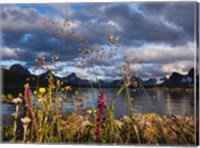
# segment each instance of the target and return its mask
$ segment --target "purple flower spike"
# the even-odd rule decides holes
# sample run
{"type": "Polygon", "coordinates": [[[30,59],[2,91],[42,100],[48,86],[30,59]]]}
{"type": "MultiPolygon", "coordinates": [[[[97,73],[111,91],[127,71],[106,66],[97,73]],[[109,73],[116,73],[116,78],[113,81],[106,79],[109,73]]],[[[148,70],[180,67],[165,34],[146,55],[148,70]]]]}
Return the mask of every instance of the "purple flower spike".
{"type": "Polygon", "coordinates": [[[96,125],[95,133],[96,137],[96,142],[101,142],[100,131],[101,133],[101,126],[103,122],[103,115],[106,109],[106,97],[104,93],[105,92],[100,92],[99,97],[98,95],[97,105],[98,103],[97,107],[97,111],[96,114],[97,112],[96,125]]]}

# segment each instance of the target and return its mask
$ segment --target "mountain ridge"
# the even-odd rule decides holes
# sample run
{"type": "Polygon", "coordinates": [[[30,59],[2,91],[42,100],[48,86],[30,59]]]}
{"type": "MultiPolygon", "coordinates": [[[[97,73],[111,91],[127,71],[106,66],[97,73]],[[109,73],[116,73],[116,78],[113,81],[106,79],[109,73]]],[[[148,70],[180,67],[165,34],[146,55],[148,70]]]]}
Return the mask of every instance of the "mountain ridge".
{"type": "MultiPolygon", "coordinates": [[[[48,85],[48,73],[51,73],[54,79],[54,80],[58,80],[62,81],[65,85],[77,86],[84,87],[90,87],[91,85],[92,84],[94,88],[99,86],[104,87],[118,87],[123,84],[123,80],[122,79],[114,80],[110,82],[107,82],[103,80],[99,80],[97,84],[97,82],[93,82],[91,83],[89,80],[79,78],[74,72],[65,77],[62,78],[54,75],[51,71],[48,71],[43,73],[39,76],[32,74],[25,68],[19,64],[15,64],[10,67],[11,68],[7,70],[1,67],[1,71],[3,71],[3,83],[4,87],[9,86],[22,86],[26,83],[30,83],[31,86],[36,86],[37,84],[37,80],[39,80],[39,86],[43,86],[44,87],[48,85]]],[[[139,77],[132,76],[132,80],[133,80],[135,84],[132,84],[131,83],[130,87],[137,87],[134,85],[142,83],[144,87],[166,87],[173,88],[177,87],[184,88],[190,88],[194,86],[194,68],[191,68],[186,75],[183,75],[179,73],[175,72],[172,73],[168,79],[164,77],[162,83],[158,84],[158,80],[155,78],[149,78],[148,80],[144,81],[139,77]]]]}

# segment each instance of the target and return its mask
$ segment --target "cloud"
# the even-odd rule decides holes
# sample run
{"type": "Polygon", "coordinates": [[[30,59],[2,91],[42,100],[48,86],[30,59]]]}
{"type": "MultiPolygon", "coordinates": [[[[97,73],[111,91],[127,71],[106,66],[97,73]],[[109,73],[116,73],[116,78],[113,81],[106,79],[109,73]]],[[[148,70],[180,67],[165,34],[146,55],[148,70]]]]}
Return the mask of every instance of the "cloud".
{"type": "MultiPolygon", "coordinates": [[[[77,59],[80,57],[80,53],[77,49],[81,46],[76,42],[77,37],[81,36],[87,39],[87,43],[83,47],[90,49],[105,47],[107,40],[107,36],[111,33],[119,37],[119,42],[122,47],[118,52],[119,57],[114,59],[111,65],[111,59],[107,58],[103,61],[97,61],[96,65],[99,69],[95,74],[99,76],[116,77],[120,76],[120,70],[113,67],[122,62],[122,57],[126,55],[136,57],[139,59],[144,59],[144,66],[136,66],[134,71],[141,71],[141,75],[145,76],[162,75],[177,70],[184,73],[192,64],[194,57],[195,50],[194,45],[194,20],[195,14],[194,10],[196,2],[150,2],[140,3],[86,3],[73,5],[69,3],[63,4],[49,4],[46,6],[38,8],[33,5],[29,5],[29,7],[23,8],[19,5],[14,6],[8,5],[1,7],[1,24],[3,49],[2,56],[3,60],[11,60],[26,61],[27,66],[34,65],[34,61],[37,56],[45,56],[49,62],[52,55],[59,54],[61,62],[66,62],[71,63],[71,70],[79,71],[73,68],[77,59]],[[75,36],[71,36],[65,31],[69,28],[63,27],[63,22],[66,17],[72,22],[70,28],[75,28],[75,36]],[[42,8],[52,9],[43,14],[42,8]],[[66,30],[62,33],[59,33],[58,28],[66,30]]],[[[84,71],[85,75],[92,66],[86,66],[84,71]]],[[[60,71],[65,72],[60,65],[60,71]]]]}
{"type": "Polygon", "coordinates": [[[159,64],[142,64],[139,70],[139,75],[143,77],[143,78],[158,77],[162,77],[171,75],[171,73],[176,72],[183,74],[187,74],[189,70],[193,67],[194,67],[194,62],[192,61],[179,61],[175,63],[174,62],[163,64],[157,63],[159,64]]]}
{"type": "Polygon", "coordinates": [[[124,55],[131,55],[139,60],[141,60],[142,59],[144,63],[165,63],[181,61],[194,61],[195,53],[196,47],[195,49],[195,44],[191,42],[188,43],[181,46],[179,46],[173,47],[168,45],[162,44],[150,44],[139,47],[140,48],[134,47],[129,47],[125,50],[124,50],[120,52],[124,55]]]}
{"type": "Polygon", "coordinates": [[[161,2],[159,3],[144,3],[139,6],[139,9],[147,14],[151,14],[157,17],[159,16],[163,16],[164,19],[173,24],[178,26],[183,29],[185,34],[188,37],[186,38],[192,40],[194,39],[194,35],[195,17],[195,8],[197,4],[193,2],[161,2]]]}
{"type": "Polygon", "coordinates": [[[71,9],[70,4],[64,3],[50,3],[47,5],[54,9],[57,13],[58,14],[62,16],[63,17],[68,17],[66,18],[71,17],[69,16],[73,13],[71,9]]]}
{"type": "MultiPolygon", "coordinates": [[[[42,52],[46,52],[46,55],[52,55],[56,53],[60,54],[60,60],[71,60],[79,54],[77,50],[79,46],[77,45],[76,41],[66,35],[64,39],[60,39],[57,33],[53,32],[58,28],[62,26],[63,19],[54,17],[51,17],[51,21],[57,23],[55,26],[51,25],[46,29],[42,23],[44,16],[38,12],[35,8],[22,9],[16,6],[7,6],[2,8],[2,22],[1,26],[2,30],[2,39],[3,45],[9,48],[18,48],[23,51],[19,55],[11,58],[16,59],[16,57],[20,58],[22,60],[27,60],[32,61],[36,57],[42,52]],[[29,59],[25,58],[30,54],[33,55],[29,59]],[[69,58],[66,58],[66,54],[67,56],[69,58]]],[[[47,15],[45,19],[50,20],[50,16],[47,15]]],[[[51,57],[46,57],[49,59],[51,57]]],[[[3,57],[4,59],[4,54],[3,57]]]]}
{"type": "Polygon", "coordinates": [[[18,49],[13,49],[6,47],[1,47],[1,54],[4,55],[4,58],[1,59],[4,60],[14,58],[18,58],[18,55],[17,57],[16,51],[20,50],[18,49]]]}

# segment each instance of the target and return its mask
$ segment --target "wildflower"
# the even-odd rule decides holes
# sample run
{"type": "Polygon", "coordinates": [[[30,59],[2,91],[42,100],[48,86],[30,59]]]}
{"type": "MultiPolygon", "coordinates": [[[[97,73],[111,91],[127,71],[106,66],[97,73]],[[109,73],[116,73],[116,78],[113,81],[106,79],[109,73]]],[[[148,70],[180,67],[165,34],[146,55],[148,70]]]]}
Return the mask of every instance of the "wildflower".
{"type": "Polygon", "coordinates": [[[59,55],[54,55],[56,56],[52,56],[51,61],[52,59],[52,63],[54,63],[59,59],[59,55]]]}
{"type": "Polygon", "coordinates": [[[151,134],[155,134],[156,130],[154,127],[150,126],[146,127],[146,130],[151,134]]]}
{"type": "Polygon", "coordinates": [[[96,137],[96,142],[101,142],[100,134],[101,128],[102,123],[103,125],[103,115],[105,111],[106,107],[106,97],[104,93],[105,92],[100,92],[99,97],[98,95],[97,105],[98,103],[97,108],[97,110],[96,115],[97,113],[96,123],[96,127],[95,131],[96,129],[95,133],[96,137]]]}
{"type": "Polygon", "coordinates": [[[8,99],[12,99],[12,97],[13,99],[12,94],[8,94],[7,97],[8,99]]]}
{"type": "Polygon", "coordinates": [[[26,101],[26,105],[28,108],[29,117],[32,119],[32,115],[31,110],[32,107],[31,103],[32,93],[30,87],[29,89],[29,85],[28,82],[25,86],[24,95],[24,97],[26,101]]]}
{"type": "Polygon", "coordinates": [[[19,113],[15,112],[11,114],[13,115],[11,116],[13,116],[16,121],[18,114],[19,113]]]}
{"type": "Polygon", "coordinates": [[[29,84],[30,83],[26,83],[24,86],[25,89],[30,87],[29,84]]]}
{"type": "Polygon", "coordinates": [[[31,121],[29,117],[23,117],[25,118],[21,118],[21,120],[24,126],[28,126],[29,122],[31,121]]]}
{"type": "Polygon", "coordinates": [[[22,99],[18,97],[12,100],[12,102],[16,105],[18,105],[22,103],[22,99]]]}
{"type": "Polygon", "coordinates": [[[67,86],[66,85],[65,90],[71,90],[71,86],[67,86]]]}
{"type": "Polygon", "coordinates": [[[75,95],[78,95],[79,93],[79,91],[75,91],[75,95]]]}
{"type": "Polygon", "coordinates": [[[146,120],[149,121],[151,121],[153,117],[153,115],[151,114],[147,114],[146,116],[146,120]]]}
{"type": "Polygon", "coordinates": [[[41,110],[37,110],[39,111],[36,113],[38,113],[38,117],[42,117],[43,114],[41,110]]]}
{"type": "Polygon", "coordinates": [[[108,39],[108,44],[117,44],[118,42],[118,37],[116,37],[111,34],[109,34],[108,38],[107,41],[108,39]]]}
{"type": "Polygon", "coordinates": [[[4,100],[6,97],[3,93],[1,96],[1,100],[2,98],[4,100]]]}
{"type": "Polygon", "coordinates": [[[38,98],[38,102],[41,104],[43,104],[44,100],[43,98],[38,98]]]}
{"type": "Polygon", "coordinates": [[[45,65],[45,58],[43,57],[37,57],[35,60],[35,62],[39,65],[37,66],[41,67],[45,65]]]}
{"type": "Polygon", "coordinates": [[[32,93],[36,95],[37,93],[37,91],[35,91],[32,93]]]}
{"type": "Polygon", "coordinates": [[[60,80],[57,80],[57,86],[60,86],[61,84],[60,80]]]}
{"type": "Polygon", "coordinates": [[[24,131],[23,138],[24,143],[26,139],[27,129],[28,125],[30,122],[31,121],[30,118],[26,117],[22,118],[21,119],[21,120],[23,124],[24,131]]]}
{"type": "Polygon", "coordinates": [[[19,93],[18,96],[21,97],[22,97],[22,93],[19,93]]]}
{"type": "Polygon", "coordinates": [[[92,109],[91,111],[90,109],[86,111],[88,115],[89,114],[92,114],[92,109]]]}
{"type": "Polygon", "coordinates": [[[84,64],[81,62],[77,62],[76,65],[78,67],[82,67],[84,64]]]}
{"type": "Polygon", "coordinates": [[[39,87],[39,92],[42,94],[46,92],[46,88],[42,87],[40,89],[39,87]]]}
{"type": "Polygon", "coordinates": [[[61,104],[63,101],[63,99],[62,98],[58,98],[58,102],[61,104]]]}

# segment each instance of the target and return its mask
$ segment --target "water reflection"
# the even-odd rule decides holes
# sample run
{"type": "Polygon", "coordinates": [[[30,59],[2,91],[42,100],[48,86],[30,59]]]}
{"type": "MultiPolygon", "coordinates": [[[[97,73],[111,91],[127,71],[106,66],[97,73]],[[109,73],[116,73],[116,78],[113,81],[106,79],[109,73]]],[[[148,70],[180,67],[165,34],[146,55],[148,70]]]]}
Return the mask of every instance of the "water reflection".
{"type": "MultiPolygon", "coordinates": [[[[166,91],[156,90],[158,91],[146,91],[148,92],[140,91],[132,91],[130,95],[131,95],[132,101],[130,102],[127,101],[125,92],[119,95],[116,101],[115,108],[115,117],[118,117],[123,114],[127,114],[129,112],[128,107],[128,106],[132,105],[134,110],[133,111],[138,113],[148,113],[152,112],[163,115],[175,114],[184,115],[188,114],[190,115],[194,114],[194,94],[193,92],[189,92],[179,91],[178,92],[166,91]]],[[[89,96],[86,106],[83,108],[86,109],[96,107],[96,101],[98,96],[99,90],[94,88],[93,92],[88,88],[79,89],[79,93],[86,92],[90,95],[89,96]]],[[[115,89],[104,89],[104,91],[106,95],[108,104],[110,105],[112,100],[114,97],[115,93],[115,89]]],[[[2,113],[0,114],[10,114],[14,112],[14,107],[10,107],[13,105],[3,104],[2,105],[2,113]]],[[[63,112],[68,112],[73,110],[74,108],[73,103],[73,99],[68,96],[68,100],[69,100],[71,104],[70,106],[64,105],[63,108],[63,112]]]]}

